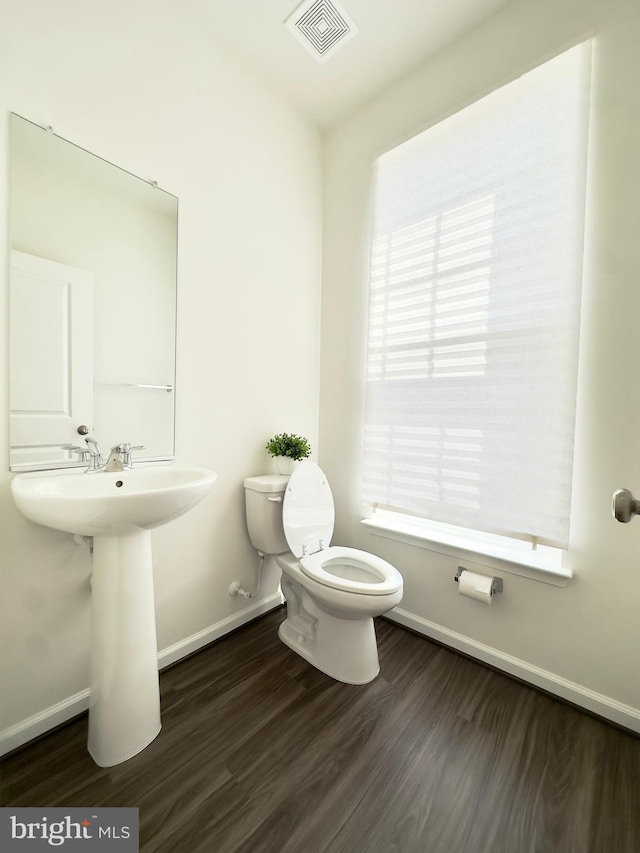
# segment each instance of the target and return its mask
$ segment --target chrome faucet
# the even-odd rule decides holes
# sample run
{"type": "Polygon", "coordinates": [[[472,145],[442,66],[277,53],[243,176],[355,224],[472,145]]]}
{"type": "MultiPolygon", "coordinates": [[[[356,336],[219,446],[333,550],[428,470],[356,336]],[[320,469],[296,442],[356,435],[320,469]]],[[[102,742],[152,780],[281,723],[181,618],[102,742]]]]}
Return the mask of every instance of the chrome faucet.
{"type": "Polygon", "coordinates": [[[143,445],[132,446],[130,443],[122,443],[112,447],[109,457],[103,469],[108,472],[117,471],[132,470],[133,466],[131,456],[133,450],[145,449],[143,445]]]}
{"type": "Polygon", "coordinates": [[[104,465],[104,459],[99,445],[93,438],[85,438],[85,442],[87,445],[87,451],[84,451],[89,454],[89,466],[87,471],[99,471],[104,465]]]}
{"type": "Polygon", "coordinates": [[[104,460],[98,443],[93,438],[85,438],[86,448],[71,444],[63,444],[59,446],[65,450],[76,453],[80,462],[88,464],[87,472],[100,471],[104,466],[104,460]]]}
{"type": "Polygon", "coordinates": [[[144,449],[143,445],[133,446],[129,443],[123,443],[113,446],[106,464],[99,445],[93,438],[85,438],[86,449],[70,444],[59,445],[64,449],[75,452],[81,462],[89,462],[86,472],[98,472],[102,471],[113,472],[133,469],[131,454],[133,450],[144,449]]]}

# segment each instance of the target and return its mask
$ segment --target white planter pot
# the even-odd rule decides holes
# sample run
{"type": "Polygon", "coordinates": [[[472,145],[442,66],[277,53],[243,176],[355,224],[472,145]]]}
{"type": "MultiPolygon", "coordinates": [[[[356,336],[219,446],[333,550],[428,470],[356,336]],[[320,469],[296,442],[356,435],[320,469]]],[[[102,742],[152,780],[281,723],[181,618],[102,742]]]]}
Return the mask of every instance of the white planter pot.
{"type": "Polygon", "coordinates": [[[288,476],[292,474],[296,466],[299,464],[299,460],[293,460],[291,457],[277,456],[275,458],[277,474],[288,476]]]}

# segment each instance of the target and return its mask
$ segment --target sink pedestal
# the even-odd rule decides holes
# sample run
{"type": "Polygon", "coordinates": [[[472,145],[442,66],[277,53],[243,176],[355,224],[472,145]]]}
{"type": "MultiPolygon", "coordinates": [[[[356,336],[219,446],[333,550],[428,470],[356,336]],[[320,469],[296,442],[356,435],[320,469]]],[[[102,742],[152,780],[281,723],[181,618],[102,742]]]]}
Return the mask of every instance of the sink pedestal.
{"type": "Polygon", "coordinates": [[[127,760],[145,748],[159,733],[161,726],[156,632],[150,531],[132,527],[94,536],[91,621],[91,675],[88,750],[99,766],[111,766],[127,760]]]}
{"type": "Polygon", "coordinates": [[[179,517],[199,503],[211,489],[218,475],[206,468],[152,463],[147,467],[111,472],[103,471],[92,473],[56,471],[17,474],[11,482],[12,494],[17,507],[29,521],[82,537],[94,537],[91,618],[91,673],[88,750],[98,765],[107,767],[126,761],[145,748],[158,734],[161,727],[155,614],[150,531],[179,517]]]}

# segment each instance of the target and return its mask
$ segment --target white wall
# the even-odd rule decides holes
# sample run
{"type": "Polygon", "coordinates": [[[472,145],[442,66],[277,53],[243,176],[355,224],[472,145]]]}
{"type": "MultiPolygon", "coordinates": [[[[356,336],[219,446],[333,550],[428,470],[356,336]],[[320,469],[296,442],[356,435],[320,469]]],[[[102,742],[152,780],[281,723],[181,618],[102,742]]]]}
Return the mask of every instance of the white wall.
{"type": "Polygon", "coordinates": [[[640,521],[624,526],[616,523],[609,514],[612,491],[625,486],[640,492],[640,385],[637,374],[637,328],[640,316],[640,243],[637,232],[640,217],[640,7],[636,0],[525,0],[512,4],[462,40],[376,98],[328,134],[325,155],[325,196],[320,420],[321,464],[332,482],[339,521],[335,541],[373,551],[395,564],[405,576],[405,593],[400,616],[404,623],[640,731],[640,682],[638,662],[640,643],[640,521]],[[458,596],[454,576],[459,559],[369,535],[362,526],[359,493],[367,280],[367,238],[371,165],[376,156],[592,33],[595,37],[594,88],[584,315],[571,547],[565,562],[576,574],[565,589],[506,573],[504,593],[489,607],[458,596]]]}
{"type": "MultiPolygon", "coordinates": [[[[136,174],[155,181],[180,198],[177,401],[177,462],[208,466],[219,473],[213,492],[199,507],[153,534],[159,647],[166,663],[277,600],[278,573],[268,565],[258,605],[229,597],[227,587],[236,577],[250,587],[258,561],[245,532],[242,478],[274,469],[263,445],[277,431],[305,433],[317,449],[321,230],[321,155],[319,135],[287,105],[216,49],[214,37],[184,6],[163,0],[114,0],[107,6],[88,0],[3,0],[0,41],[0,194],[7,199],[9,111],[15,111],[136,174]]],[[[1,733],[10,747],[87,705],[89,631],[89,554],[69,536],[30,524],[15,511],[9,491],[8,452],[8,391],[4,381],[0,417],[0,651],[1,733]]],[[[8,240],[0,240],[0,303],[6,306],[8,295],[8,240]]],[[[6,343],[0,350],[0,376],[8,377],[6,343]]],[[[7,342],[6,307],[0,312],[0,340],[7,342]]],[[[0,233],[7,234],[7,203],[0,206],[0,233]]]]}

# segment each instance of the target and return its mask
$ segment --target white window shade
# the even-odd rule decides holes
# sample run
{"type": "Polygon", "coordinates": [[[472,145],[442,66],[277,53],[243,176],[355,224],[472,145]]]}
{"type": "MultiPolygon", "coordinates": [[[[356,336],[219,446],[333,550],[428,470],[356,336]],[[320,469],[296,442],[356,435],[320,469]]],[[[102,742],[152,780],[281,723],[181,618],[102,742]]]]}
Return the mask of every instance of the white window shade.
{"type": "Polygon", "coordinates": [[[379,158],[375,172],[364,449],[363,496],[367,503],[465,527],[565,547],[568,541],[574,437],[588,130],[590,42],[566,52],[379,158]]]}

